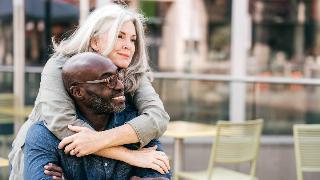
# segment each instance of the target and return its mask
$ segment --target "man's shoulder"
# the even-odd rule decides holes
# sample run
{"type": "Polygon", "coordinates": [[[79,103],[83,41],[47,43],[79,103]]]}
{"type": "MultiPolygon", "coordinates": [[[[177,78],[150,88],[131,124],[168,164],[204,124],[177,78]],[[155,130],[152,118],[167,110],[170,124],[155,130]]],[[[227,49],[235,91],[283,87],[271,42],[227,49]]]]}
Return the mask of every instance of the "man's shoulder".
{"type": "Polygon", "coordinates": [[[46,133],[48,131],[49,133],[49,131],[45,126],[43,121],[39,121],[35,123],[30,127],[29,131],[28,129],[28,134],[37,134],[37,132],[41,132],[46,133]]]}
{"type": "Polygon", "coordinates": [[[48,130],[46,126],[45,126],[43,121],[38,121],[40,122],[37,122],[31,126],[27,133],[26,139],[26,143],[32,143],[36,142],[39,143],[39,142],[43,144],[52,144],[50,143],[58,144],[59,142],[57,138],[48,130]]]}

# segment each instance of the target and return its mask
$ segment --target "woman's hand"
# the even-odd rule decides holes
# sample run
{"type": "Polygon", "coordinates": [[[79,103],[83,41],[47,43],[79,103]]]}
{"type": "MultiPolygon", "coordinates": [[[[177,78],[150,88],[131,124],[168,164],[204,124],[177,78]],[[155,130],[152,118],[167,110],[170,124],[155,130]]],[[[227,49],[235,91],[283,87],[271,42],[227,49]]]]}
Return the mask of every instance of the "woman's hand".
{"type": "Polygon", "coordinates": [[[70,136],[63,139],[59,144],[59,149],[63,149],[64,147],[64,151],[66,154],[70,153],[70,155],[75,155],[78,157],[80,157],[94,153],[104,148],[103,141],[104,140],[100,140],[99,132],[97,132],[86,127],[84,127],[68,125],[68,128],[73,131],[78,132],[75,134],[70,136]]]}
{"type": "Polygon", "coordinates": [[[139,150],[134,150],[130,151],[131,154],[127,163],[134,166],[145,168],[150,168],[157,171],[162,174],[169,173],[170,168],[169,161],[169,160],[165,153],[161,151],[157,151],[157,146],[152,146],[154,147],[147,148],[143,148],[139,150]]]}
{"type": "Polygon", "coordinates": [[[53,178],[51,179],[58,180],[63,180],[65,179],[63,175],[63,171],[62,168],[52,163],[50,163],[44,166],[44,172],[47,176],[51,176],[53,178]]]}

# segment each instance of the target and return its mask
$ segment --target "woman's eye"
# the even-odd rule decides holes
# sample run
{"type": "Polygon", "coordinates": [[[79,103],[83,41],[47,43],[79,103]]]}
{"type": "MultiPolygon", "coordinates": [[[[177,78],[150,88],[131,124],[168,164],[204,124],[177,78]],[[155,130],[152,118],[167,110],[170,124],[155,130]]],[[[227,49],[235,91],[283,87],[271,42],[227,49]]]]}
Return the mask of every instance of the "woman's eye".
{"type": "Polygon", "coordinates": [[[118,39],[119,38],[123,39],[123,35],[118,35],[118,39]]]}
{"type": "Polygon", "coordinates": [[[132,42],[136,42],[138,40],[134,39],[131,39],[132,42]]]}

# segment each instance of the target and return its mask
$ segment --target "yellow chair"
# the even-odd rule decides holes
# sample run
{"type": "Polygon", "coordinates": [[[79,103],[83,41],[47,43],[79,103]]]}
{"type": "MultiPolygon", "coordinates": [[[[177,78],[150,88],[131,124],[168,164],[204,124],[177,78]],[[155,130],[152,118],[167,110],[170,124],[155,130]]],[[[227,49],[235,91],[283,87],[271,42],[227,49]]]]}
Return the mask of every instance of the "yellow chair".
{"type": "Polygon", "coordinates": [[[0,116],[3,120],[3,116],[12,118],[14,117],[25,118],[31,113],[33,106],[27,106],[20,108],[14,106],[14,101],[17,100],[12,93],[0,93],[0,116]]]}
{"type": "Polygon", "coordinates": [[[300,124],[298,125],[294,125],[293,127],[294,137],[295,153],[296,163],[297,179],[299,180],[303,180],[303,172],[320,172],[320,124],[310,124],[308,125],[304,124],[300,124]]]}
{"type": "Polygon", "coordinates": [[[255,174],[256,172],[256,161],[259,149],[260,139],[263,122],[262,118],[257,120],[251,120],[243,122],[218,121],[217,126],[217,131],[215,141],[212,146],[211,156],[210,156],[208,169],[203,171],[191,172],[175,172],[175,179],[178,179],[180,177],[187,179],[192,179],[203,180],[207,179],[218,180],[256,180],[255,174]],[[216,167],[216,163],[223,163],[227,164],[236,163],[241,163],[244,162],[251,162],[251,167],[250,174],[246,174],[232,170],[220,167],[216,167]]]}
{"type": "Polygon", "coordinates": [[[8,169],[9,163],[8,159],[2,158],[3,157],[7,157],[9,152],[11,141],[12,143],[14,132],[14,127],[13,120],[14,122],[14,117],[13,113],[7,113],[10,112],[8,111],[13,112],[14,102],[14,95],[9,93],[0,93],[0,179],[8,179],[9,174],[9,170],[8,169]]]}
{"type": "Polygon", "coordinates": [[[6,159],[0,157],[0,167],[7,167],[9,165],[9,161],[6,159]]]}
{"type": "Polygon", "coordinates": [[[0,93],[0,142],[3,147],[0,152],[0,157],[3,156],[3,157],[8,155],[8,150],[7,146],[11,139],[9,138],[13,138],[13,129],[14,125],[13,124],[14,116],[10,114],[3,112],[4,109],[13,109],[14,99],[14,95],[11,93],[0,93]]]}

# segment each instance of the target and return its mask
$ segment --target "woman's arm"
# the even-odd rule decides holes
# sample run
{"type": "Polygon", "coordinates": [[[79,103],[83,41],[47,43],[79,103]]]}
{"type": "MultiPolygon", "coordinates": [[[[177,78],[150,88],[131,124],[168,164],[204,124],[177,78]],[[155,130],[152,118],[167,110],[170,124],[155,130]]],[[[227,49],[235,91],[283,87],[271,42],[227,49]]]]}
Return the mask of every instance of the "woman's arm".
{"type": "MultiPolygon", "coordinates": [[[[149,144],[149,146],[154,146],[147,148],[143,148],[139,150],[130,150],[122,146],[116,146],[108,148],[103,149],[95,152],[94,154],[100,156],[117,160],[123,161],[131,165],[143,168],[150,168],[155,170],[161,173],[167,173],[170,169],[168,157],[166,156],[164,152],[160,151],[156,151],[157,147],[157,144],[149,144]]],[[[97,141],[107,141],[105,140],[101,139],[102,135],[98,134],[106,131],[100,132],[94,131],[85,127],[73,126],[68,126],[72,131],[79,132],[75,134],[64,139],[59,144],[59,148],[62,149],[65,143],[68,144],[64,149],[65,154],[76,155],[77,157],[81,157],[87,155],[82,153],[85,151],[90,150],[98,144],[97,141]],[[83,140],[87,143],[79,143],[79,141],[82,142],[83,140]],[[97,136],[100,139],[96,139],[97,136]],[[68,142],[72,142],[69,144],[68,142]]]]}
{"type": "Polygon", "coordinates": [[[122,146],[116,146],[118,147],[113,147],[101,150],[94,154],[104,157],[122,161],[127,163],[133,166],[135,166],[143,168],[149,168],[154,170],[157,171],[162,174],[169,173],[170,167],[168,158],[163,151],[157,151],[157,146],[155,146],[148,148],[143,148],[139,150],[130,150],[122,146]]]}
{"type": "Polygon", "coordinates": [[[140,143],[140,147],[144,147],[147,144],[153,139],[158,139],[166,131],[167,125],[170,119],[169,115],[165,110],[162,102],[158,95],[155,91],[150,81],[146,76],[142,76],[139,87],[136,91],[134,95],[134,103],[137,108],[139,112],[139,116],[138,116],[127,123],[130,124],[137,134],[140,143]]]}
{"type": "MultiPolygon", "coordinates": [[[[141,115],[130,121],[126,124],[100,133],[96,140],[95,146],[90,146],[94,149],[82,149],[84,150],[83,154],[90,154],[102,149],[114,146],[133,143],[140,142],[140,147],[143,147],[153,139],[157,138],[163,134],[166,129],[166,126],[169,120],[169,116],[165,111],[162,103],[158,95],[153,88],[149,80],[144,76],[141,81],[139,87],[135,93],[134,98],[135,103],[141,115]]],[[[65,90],[62,79],[62,67],[66,60],[67,59],[60,56],[49,59],[43,71],[39,93],[40,97],[39,102],[42,108],[42,115],[47,127],[54,135],[60,139],[62,139],[75,133],[69,130],[68,125],[70,124],[80,126],[85,126],[92,129],[88,124],[76,118],[76,114],[75,107],[72,100],[65,90]]],[[[69,138],[69,141],[65,141],[62,146],[66,145],[73,141],[73,138],[69,138]]]]}
{"type": "Polygon", "coordinates": [[[68,152],[77,147],[78,151],[83,155],[91,154],[108,147],[117,146],[125,144],[129,144],[133,143],[140,142],[140,148],[144,146],[149,143],[152,139],[156,139],[162,135],[166,129],[167,124],[169,121],[169,116],[164,109],[163,105],[158,95],[153,88],[149,80],[144,76],[140,83],[140,85],[134,96],[135,105],[137,106],[140,115],[137,117],[127,122],[127,124],[108,130],[100,132],[95,133],[84,128],[69,126],[72,131],[79,132],[62,140],[60,144],[59,143],[59,148],[65,148],[68,152]]]}
{"type": "MultiPolygon", "coordinates": [[[[68,125],[84,126],[93,130],[91,126],[83,121],[76,118],[76,113],[75,106],[73,101],[68,94],[63,84],[62,77],[62,68],[67,58],[58,55],[49,59],[44,68],[41,78],[41,82],[38,96],[40,96],[39,101],[41,105],[41,111],[42,117],[45,121],[46,126],[57,138],[61,140],[75,133],[68,128],[68,125]]],[[[133,128],[129,125],[124,125],[115,129],[109,130],[104,133],[107,138],[103,138],[103,145],[98,149],[103,149],[103,147],[108,147],[138,142],[138,138],[136,133],[133,128]]]]}

